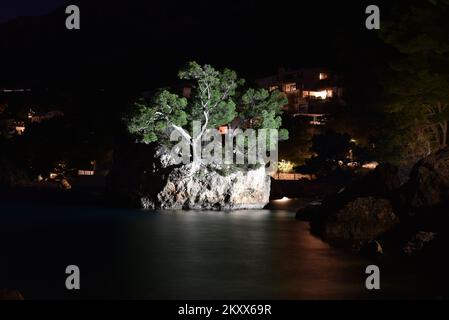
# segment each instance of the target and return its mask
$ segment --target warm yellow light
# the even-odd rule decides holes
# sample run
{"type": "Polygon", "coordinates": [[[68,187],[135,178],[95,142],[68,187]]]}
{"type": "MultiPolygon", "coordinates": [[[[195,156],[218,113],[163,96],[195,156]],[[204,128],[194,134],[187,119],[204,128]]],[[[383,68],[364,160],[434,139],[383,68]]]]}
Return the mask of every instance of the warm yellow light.
{"type": "Polygon", "coordinates": [[[288,92],[292,92],[296,91],[297,87],[296,89],[296,83],[289,83],[285,85],[285,89],[284,91],[288,93],[288,92]]]}
{"type": "Polygon", "coordinates": [[[319,79],[322,80],[327,79],[328,78],[328,74],[326,73],[319,73],[319,79]]]}
{"type": "Polygon", "coordinates": [[[310,96],[317,98],[323,99],[327,99],[326,98],[327,95],[326,90],[322,90],[324,91],[312,91],[310,92],[310,96]]]}
{"type": "Polygon", "coordinates": [[[325,89],[327,90],[317,91],[303,91],[303,96],[304,98],[311,97],[322,99],[330,98],[333,96],[333,92],[332,89],[325,89]]]}
{"type": "Polygon", "coordinates": [[[92,170],[78,170],[78,175],[81,176],[92,176],[96,173],[92,170]]]}
{"type": "Polygon", "coordinates": [[[25,131],[25,126],[16,126],[16,127],[15,129],[18,135],[22,135],[25,131]]]}
{"type": "Polygon", "coordinates": [[[371,161],[373,162],[366,163],[362,165],[363,168],[372,170],[376,169],[379,164],[379,163],[375,161],[371,161]]]}
{"type": "Polygon", "coordinates": [[[278,162],[278,170],[283,173],[287,173],[293,171],[294,165],[295,164],[289,161],[282,160],[278,162]]]}
{"type": "Polygon", "coordinates": [[[283,197],[282,199],[274,200],[280,202],[285,202],[291,200],[287,197],[283,197]]]}

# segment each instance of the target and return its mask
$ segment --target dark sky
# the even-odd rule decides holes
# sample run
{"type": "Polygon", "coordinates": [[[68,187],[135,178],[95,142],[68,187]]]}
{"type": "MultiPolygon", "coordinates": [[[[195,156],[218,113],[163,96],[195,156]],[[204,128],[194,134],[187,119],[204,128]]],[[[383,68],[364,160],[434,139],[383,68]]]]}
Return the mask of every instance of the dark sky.
{"type": "Polygon", "coordinates": [[[0,23],[13,19],[20,16],[36,16],[48,13],[56,8],[61,5],[67,3],[67,0],[2,0],[0,3],[0,23]]]}
{"type": "MultiPolygon", "coordinates": [[[[364,27],[365,7],[373,1],[357,0],[331,1],[317,0],[290,0],[276,1],[246,0],[149,0],[145,1],[73,0],[68,2],[80,6],[81,16],[81,31],[69,31],[65,29],[65,0],[1,0],[0,20],[10,20],[0,25],[0,83],[19,85],[65,85],[71,87],[81,85],[125,87],[146,86],[157,86],[175,81],[176,71],[186,62],[191,60],[234,69],[243,76],[251,78],[275,73],[278,67],[294,68],[311,66],[338,67],[339,57],[352,47],[364,48],[366,40],[375,34],[364,27]],[[32,14],[33,18],[13,18],[32,14]]],[[[389,2],[383,0],[376,3],[389,2]]]]}

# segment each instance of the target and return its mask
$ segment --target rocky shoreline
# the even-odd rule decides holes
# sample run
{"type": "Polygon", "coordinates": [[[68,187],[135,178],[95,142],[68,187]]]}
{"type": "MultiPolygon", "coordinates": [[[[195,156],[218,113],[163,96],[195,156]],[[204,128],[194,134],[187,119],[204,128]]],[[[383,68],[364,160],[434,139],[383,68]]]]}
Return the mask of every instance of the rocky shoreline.
{"type": "Polygon", "coordinates": [[[335,195],[324,199],[320,204],[310,205],[298,211],[296,215],[297,219],[310,221],[312,232],[332,244],[353,247],[360,253],[376,255],[380,254],[388,256],[420,256],[446,247],[449,233],[449,147],[422,159],[416,163],[411,172],[407,182],[401,184],[398,173],[398,168],[388,164],[381,165],[372,172],[356,181],[335,195]]]}
{"type": "Polygon", "coordinates": [[[0,300],[24,300],[24,299],[22,295],[19,291],[15,290],[4,289],[0,289],[0,300]]]}
{"type": "Polygon", "coordinates": [[[264,166],[242,167],[234,165],[225,165],[198,163],[176,164],[165,149],[155,145],[128,145],[125,150],[118,151],[108,180],[107,191],[108,197],[114,200],[116,205],[146,209],[181,210],[224,210],[247,209],[262,209],[267,205],[270,199],[270,177],[266,174],[264,166]]]}

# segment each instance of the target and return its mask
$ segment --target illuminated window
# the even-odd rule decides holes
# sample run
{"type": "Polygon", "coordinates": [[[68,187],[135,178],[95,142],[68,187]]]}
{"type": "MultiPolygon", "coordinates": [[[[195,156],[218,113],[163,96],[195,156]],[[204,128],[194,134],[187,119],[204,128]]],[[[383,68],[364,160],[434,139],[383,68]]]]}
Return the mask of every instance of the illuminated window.
{"type": "Polygon", "coordinates": [[[317,98],[322,99],[326,99],[326,90],[322,90],[324,91],[309,91],[308,94],[309,97],[317,98]]]}
{"type": "Polygon", "coordinates": [[[290,84],[286,84],[285,87],[285,92],[292,92],[296,91],[296,83],[288,83],[290,84]]]}
{"type": "Polygon", "coordinates": [[[228,127],[226,126],[220,126],[219,129],[220,134],[224,135],[228,133],[228,127]]]}
{"type": "Polygon", "coordinates": [[[278,90],[278,86],[270,86],[269,89],[270,92],[277,90],[278,90]]]}
{"type": "Polygon", "coordinates": [[[92,176],[94,175],[94,171],[92,170],[78,170],[78,175],[81,176],[92,176]]]}
{"type": "Polygon", "coordinates": [[[328,74],[326,73],[319,73],[319,79],[322,80],[327,79],[328,78],[328,74]]]}
{"type": "Polygon", "coordinates": [[[303,91],[303,98],[312,97],[312,98],[323,99],[331,98],[333,96],[333,92],[332,89],[325,89],[327,90],[317,91],[303,91]]]}

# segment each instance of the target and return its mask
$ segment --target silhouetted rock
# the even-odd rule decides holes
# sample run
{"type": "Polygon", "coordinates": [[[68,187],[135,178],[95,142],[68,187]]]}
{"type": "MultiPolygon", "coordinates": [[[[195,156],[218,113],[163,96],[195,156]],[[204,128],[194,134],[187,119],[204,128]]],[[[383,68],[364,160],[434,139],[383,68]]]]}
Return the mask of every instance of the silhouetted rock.
{"type": "Polygon", "coordinates": [[[396,166],[386,163],[388,164],[380,164],[376,169],[352,183],[340,193],[339,198],[345,201],[361,197],[371,196],[376,197],[389,198],[400,186],[399,170],[396,166]]]}
{"type": "Polygon", "coordinates": [[[124,143],[115,147],[113,165],[109,173],[107,180],[107,191],[109,198],[114,204],[127,207],[140,207],[143,194],[142,191],[156,190],[162,187],[163,181],[165,177],[162,168],[158,171],[158,175],[152,174],[157,164],[154,158],[155,150],[155,145],[149,145],[129,143],[124,143]]]}
{"type": "Polygon", "coordinates": [[[404,253],[407,255],[412,256],[418,254],[434,240],[437,235],[436,233],[432,232],[419,231],[411,240],[407,242],[405,246],[403,248],[404,253]]]}
{"type": "Polygon", "coordinates": [[[445,148],[419,161],[413,168],[409,180],[401,190],[399,197],[401,206],[404,212],[409,212],[413,214],[424,209],[432,208],[449,202],[449,148],[445,148]]]}
{"type": "Polygon", "coordinates": [[[0,300],[24,300],[24,299],[20,292],[16,290],[0,289],[0,300]]]}
{"type": "Polygon", "coordinates": [[[325,239],[331,241],[348,240],[352,241],[357,240],[370,240],[375,238],[388,230],[400,221],[394,213],[390,201],[386,199],[379,199],[372,197],[362,197],[348,203],[334,214],[328,215],[324,220],[312,221],[312,228],[318,232],[325,239]]]}
{"type": "Polygon", "coordinates": [[[310,220],[312,232],[330,243],[349,246],[357,249],[360,255],[370,258],[382,256],[400,258],[428,268],[430,273],[437,267],[443,274],[448,266],[444,253],[449,243],[449,148],[446,148],[421,160],[414,165],[407,182],[401,185],[397,168],[391,165],[381,165],[372,172],[355,181],[337,194],[324,199],[321,205],[305,207],[297,213],[297,218],[310,220]]]}
{"type": "Polygon", "coordinates": [[[314,202],[309,204],[303,208],[299,209],[296,214],[296,219],[304,221],[310,221],[315,217],[320,214],[322,214],[320,212],[322,209],[322,203],[320,202],[314,202]]]}
{"type": "Polygon", "coordinates": [[[363,242],[361,245],[358,252],[360,256],[371,258],[375,258],[380,256],[383,255],[383,249],[381,245],[378,241],[374,240],[369,240],[371,241],[363,242]]]}
{"type": "Polygon", "coordinates": [[[325,223],[329,217],[334,215],[349,203],[361,197],[372,197],[386,199],[393,201],[396,193],[400,185],[400,181],[397,167],[389,164],[381,164],[376,169],[364,176],[356,180],[348,186],[337,193],[327,197],[323,200],[321,205],[310,205],[297,211],[296,219],[312,221],[317,225],[321,225],[325,223]]]}

